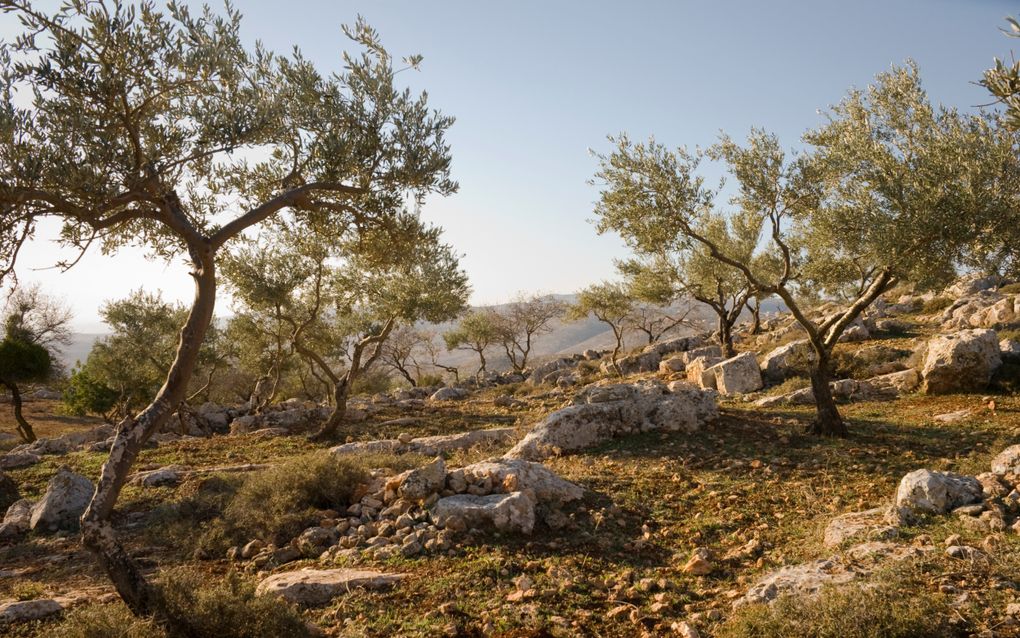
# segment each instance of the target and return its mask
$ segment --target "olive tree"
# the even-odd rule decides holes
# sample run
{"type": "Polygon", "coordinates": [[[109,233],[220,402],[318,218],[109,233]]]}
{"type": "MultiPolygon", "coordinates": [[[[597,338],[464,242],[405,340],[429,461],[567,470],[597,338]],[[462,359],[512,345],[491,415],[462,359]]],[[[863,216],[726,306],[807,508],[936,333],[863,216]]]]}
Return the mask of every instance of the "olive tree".
{"type": "Polygon", "coordinates": [[[52,377],[60,366],[56,361],[60,348],[70,343],[70,333],[69,324],[72,317],[70,309],[60,302],[44,294],[37,285],[15,289],[8,298],[3,317],[4,336],[0,346],[0,384],[10,392],[13,412],[17,431],[23,442],[31,442],[37,439],[32,427],[24,416],[21,386],[27,383],[42,382],[52,377]]]}
{"type": "Polygon", "coordinates": [[[473,309],[463,315],[459,320],[456,326],[442,335],[448,351],[457,350],[475,351],[479,359],[479,367],[476,373],[476,377],[482,375],[487,369],[486,351],[500,342],[500,317],[491,309],[473,309]]]}
{"type": "MultiPolygon", "coordinates": [[[[1003,214],[989,222],[989,232],[983,234],[973,245],[967,256],[968,265],[986,272],[1002,274],[1014,278],[1020,278],[1020,211],[1016,208],[1007,214],[1003,214]]],[[[993,67],[985,71],[981,83],[1002,107],[1003,125],[1013,131],[1020,131],[1020,61],[1013,59],[1007,62],[996,57],[993,67]]],[[[1007,17],[1008,27],[1002,31],[1011,38],[1020,38],[1020,23],[1014,17],[1007,17]]]]}
{"type": "MultiPolygon", "coordinates": [[[[39,9],[26,0],[2,0],[7,20],[21,20],[21,34],[0,46],[0,273],[11,274],[23,245],[33,238],[41,218],[56,218],[61,224],[60,241],[83,252],[95,244],[117,260],[120,247],[138,245],[155,258],[187,260],[196,291],[165,381],[150,404],[121,423],[82,523],[82,538],[131,610],[187,631],[188,618],[167,618],[154,588],[117,538],[109,517],[144,442],[168,420],[184,398],[215,308],[218,258],[225,245],[243,233],[276,217],[290,216],[327,242],[349,229],[391,216],[408,194],[451,193],[457,185],[449,178],[450,153],[443,135],[453,120],[431,108],[424,97],[396,85],[397,64],[364,22],[345,29],[357,51],[345,54],[339,70],[323,74],[297,50],[281,56],[260,45],[246,47],[240,32],[241,16],[229,6],[220,15],[207,8],[195,13],[180,3],[130,5],[120,0],[70,0],[53,12],[39,9]]],[[[421,59],[415,55],[404,62],[413,68],[421,59]]]]}
{"type": "Polygon", "coordinates": [[[535,337],[549,332],[552,328],[550,323],[564,314],[565,304],[551,296],[533,295],[529,296],[519,295],[514,300],[495,310],[500,343],[514,371],[520,372],[526,368],[535,337]]]}
{"type": "Polygon", "coordinates": [[[352,385],[383,356],[385,343],[397,325],[411,325],[420,321],[441,322],[456,316],[464,308],[468,292],[467,278],[450,246],[441,242],[440,229],[424,225],[414,215],[402,214],[388,228],[360,230],[329,245],[309,240],[293,228],[278,228],[273,239],[263,238],[240,249],[226,261],[224,269],[234,295],[248,314],[274,324],[282,322],[291,328],[286,336],[290,349],[305,360],[326,382],[334,409],[314,438],[332,438],[344,418],[352,385]]]}
{"type": "Polygon", "coordinates": [[[694,327],[694,322],[688,319],[693,309],[689,298],[675,285],[670,272],[645,261],[631,259],[618,262],[617,268],[623,276],[627,293],[634,301],[629,323],[631,329],[644,335],[648,345],[653,344],[680,327],[694,327]]]}
{"type": "MultiPolygon", "coordinates": [[[[105,302],[98,312],[111,333],[94,343],[86,359],[72,373],[64,398],[67,409],[74,414],[92,413],[123,418],[149,404],[157,394],[173,364],[177,347],[179,327],[187,318],[188,310],[185,305],[164,300],[160,292],[150,293],[140,289],[122,299],[105,302]],[[106,400],[112,392],[113,402],[106,400]]],[[[187,403],[208,392],[215,374],[224,368],[226,356],[221,350],[224,341],[219,330],[212,321],[196,357],[195,370],[201,374],[190,379],[183,403],[187,403]]]]}
{"type": "Polygon", "coordinates": [[[393,330],[388,339],[383,345],[380,360],[383,364],[399,375],[413,387],[417,387],[423,376],[423,364],[420,359],[429,354],[427,345],[433,338],[432,334],[415,326],[403,324],[393,330]]]}
{"type": "Polygon", "coordinates": [[[655,141],[640,144],[620,136],[612,153],[603,157],[597,178],[603,187],[597,210],[601,229],[619,231],[640,254],[655,254],[659,242],[670,239],[678,246],[695,248],[743,276],[749,290],[779,296],[806,332],[815,355],[809,374],[818,412],[811,432],[844,437],[848,431],[832,398],[829,382],[832,349],[844,331],[873,301],[901,280],[923,287],[941,286],[950,279],[966,248],[986,226],[986,221],[1009,209],[1016,182],[1011,140],[986,119],[930,104],[913,64],[879,75],[875,84],[862,91],[854,90],[828,114],[828,122],[804,136],[810,152],[789,159],[774,136],[755,130],[744,147],[726,137],[704,153],[668,149],[655,141]],[[744,218],[761,229],[752,254],[741,253],[711,232],[713,218],[744,218]],[[727,210],[699,175],[699,163],[705,158],[722,162],[738,186],[727,210]],[[802,299],[810,289],[844,301],[838,311],[819,318],[811,316],[802,299]],[[754,255],[779,255],[780,268],[756,265],[754,255]]]}
{"type": "Polygon", "coordinates": [[[566,319],[576,322],[592,316],[609,327],[615,339],[614,348],[611,355],[612,366],[618,375],[622,375],[618,362],[619,354],[622,349],[626,330],[631,321],[635,303],[633,297],[629,294],[625,285],[618,282],[604,281],[587,287],[578,292],[576,301],[567,308],[566,319]]]}

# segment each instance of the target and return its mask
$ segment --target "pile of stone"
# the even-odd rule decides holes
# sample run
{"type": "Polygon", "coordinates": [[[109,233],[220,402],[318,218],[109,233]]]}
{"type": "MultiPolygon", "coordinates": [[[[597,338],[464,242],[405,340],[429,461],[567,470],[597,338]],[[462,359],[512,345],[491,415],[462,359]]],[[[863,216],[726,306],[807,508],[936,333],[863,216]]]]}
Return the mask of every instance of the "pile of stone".
{"type": "MultiPolygon", "coordinates": [[[[658,370],[662,361],[677,353],[688,352],[703,345],[707,339],[707,335],[697,335],[676,338],[649,345],[640,351],[618,359],[617,364],[622,374],[627,375],[646,372],[654,372],[658,370]]],[[[601,365],[601,371],[605,374],[616,374],[612,361],[606,360],[601,365]]]]}
{"type": "Polygon", "coordinates": [[[702,390],[684,382],[672,382],[668,386],[657,380],[644,380],[634,383],[599,383],[587,387],[573,397],[573,405],[553,412],[537,425],[515,446],[504,456],[535,461],[554,455],[581,450],[619,436],[650,431],[672,431],[695,432],[703,423],[717,417],[716,392],[709,390],[702,390]]]}
{"type": "Polygon", "coordinates": [[[441,456],[428,465],[393,476],[377,472],[359,500],[342,512],[327,512],[318,525],[308,528],[283,548],[256,541],[229,550],[228,558],[250,561],[251,569],[266,569],[304,557],[326,559],[355,554],[366,554],[379,559],[399,555],[410,557],[420,554],[450,551],[458,535],[475,530],[491,530],[510,533],[531,534],[539,520],[551,528],[561,528],[567,521],[562,506],[583,497],[582,488],[561,478],[541,464],[515,459],[498,458],[449,471],[441,456]]]}

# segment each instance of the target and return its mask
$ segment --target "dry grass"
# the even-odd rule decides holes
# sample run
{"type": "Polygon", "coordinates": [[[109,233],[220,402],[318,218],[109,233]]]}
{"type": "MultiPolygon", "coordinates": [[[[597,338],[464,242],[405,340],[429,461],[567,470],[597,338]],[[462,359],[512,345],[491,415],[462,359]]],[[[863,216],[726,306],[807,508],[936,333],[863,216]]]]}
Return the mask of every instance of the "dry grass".
{"type": "MultiPolygon", "coordinates": [[[[920,468],[976,473],[985,470],[992,455],[1020,436],[1020,399],[1001,395],[996,414],[983,410],[979,395],[939,397],[913,396],[890,402],[855,404],[841,407],[853,434],[846,440],[816,439],[803,433],[814,412],[809,408],[753,409],[742,403],[727,403],[720,421],[694,435],[649,433],[620,439],[583,453],[549,460],[552,469],[592,491],[583,504],[569,509],[570,525],[559,532],[540,527],[532,537],[471,536],[451,554],[359,562],[359,566],[409,573],[400,586],[381,592],[353,592],[325,608],[307,611],[303,616],[334,636],[434,636],[459,630],[459,635],[532,636],[609,636],[668,635],[673,621],[693,621],[703,635],[779,635],[792,617],[809,618],[817,636],[845,626],[844,617],[907,628],[918,618],[936,620],[972,634],[993,626],[1001,633],[1004,605],[1015,597],[1020,548],[1016,535],[1003,536],[994,563],[963,565],[938,553],[922,565],[923,575],[902,574],[910,585],[881,589],[886,611],[854,602],[871,594],[835,595],[822,606],[786,602],[774,612],[734,616],[730,603],[763,573],[788,564],[830,555],[820,542],[825,524],[835,515],[888,503],[902,474],[920,468]],[[709,548],[718,568],[705,578],[686,574],[681,569],[694,547],[709,548]],[[766,545],[761,556],[725,561],[720,558],[755,537],[766,545]],[[947,583],[969,597],[949,615],[940,601],[940,586],[947,583]],[[534,581],[534,596],[522,601],[507,601],[521,575],[534,581]],[[936,424],[931,416],[967,407],[975,410],[970,418],[951,424],[936,424]],[[637,611],[608,618],[609,611],[622,605],[637,611]],[[720,612],[721,620],[708,620],[706,612],[720,612]]],[[[217,490],[208,479],[188,481],[176,488],[126,488],[115,519],[131,551],[149,564],[165,567],[196,565],[210,578],[227,575],[231,564],[224,560],[195,561],[183,550],[187,525],[161,539],[154,531],[166,521],[154,514],[168,504],[192,501],[197,517],[219,515],[236,486],[217,490]]],[[[106,586],[106,579],[72,539],[33,536],[24,544],[0,549],[0,563],[8,570],[30,570],[18,579],[0,579],[0,599],[13,598],[17,592],[59,593],[86,586],[106,586]]],[[[415,425],[380,425],[405,414],[389,407],[347,434],[360,439],[394,436],[402,430],[418,435],[533,422],[564,401],[557,395],[546,396],[522,411],[493,408],[491,399],[507,390],[498,388],[477,394],[469,401],[426,407],[415,425]]],[[[144,452],[139,465],[178,463],[203,466],[248,462],[286,463],[305,456],[316,447],[297,436],[268,439],[226,437],[170,443],[144,452]]],[[[104,455],[77,453],[11,473],[26,492],[37,494],[61,461],[95,478],[104,455]]],[[[961,527],[954,517],[942,517],[905,530],[904,543],[925,533],[939,546],[949,534],[960,533],[968,543],[980,544],[984,537],[961,527]]],[[[19,628],[15,635],[103,635],[66,632],[71,619],[19,628]]],[[[128,623],[124,636],[150,637],[143,627],[128,623]]],[[[451,463],[468,462],[492,450],[458,455],[451,463]]],[[[369,463],[415,463],[424,460],[405,457],[369,463]]],[[[105,615],[88,607],[70,617],[105,615]]],[[[884,635],[917,635],[895,629],[884,635]]],[[[249,587],[258,576],[242,575],[249,587]]]]}

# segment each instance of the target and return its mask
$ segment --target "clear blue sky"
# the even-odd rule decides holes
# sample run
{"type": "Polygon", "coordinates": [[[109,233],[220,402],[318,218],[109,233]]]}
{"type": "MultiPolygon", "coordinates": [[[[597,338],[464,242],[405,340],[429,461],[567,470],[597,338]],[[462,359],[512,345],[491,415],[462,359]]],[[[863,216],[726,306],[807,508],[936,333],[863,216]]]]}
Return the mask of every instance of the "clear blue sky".
{"type": "MultiPolygon", "coordinates": [[[[568,292],[613,274],[612,259],[626,254],[617,238],[597,236],[588,220],[598,192],[587,183],[596,166],[587,149],[606,150],[605,135],[625,131],[640,139],[653,134],[666,144],[709,145],[721,129],[739,138],[755,125],[777,132],[787,146],[796,146],[802,131],[820,122],[818,111],[839,100],[849,87],[866,85],[875,74],[910,57],[918,62],[927,89],[934,100],[967,109],[988,100],[976,82],[995,56],[1007,55],[1015,43],[998,32],[1006,15],[1020,12],[1020,4],[994,0],[856,1],[633,2],[327,1],[239,1],[246,37],[282,51],[295,44],[322,67],[335,68],[347,43],[338,27],[361,13],[379,32],[393,55],[424,54],[422,70],[400,74],[414,88],[429,90],[431,104],[458,119],[449,135],[460,192],[450,198],[430,200],[422,215],[446,228],[446,237],[461,253],[475,290],[474,303],[498,302],[518,291],[568,292]]],[[[191,287],[182,267],[139,262],[128,267],[96,253],[70,274],[22,270],[23,280],[42,280],[51,291],[67,296],[79,313],[78,328],[94,329],[99,301],[122,296],[153,276],[170,296],[187,299],[191,287]]],[[[34,246],[25,263],[37,267],[53,257],[53,250],[45,241],[34,246]]],[[[8,35],[12,27],[7,16],[0,32],[8,35]]],[[[224,297],[218,306],[222,314],[230,306],[224,297]]]]}

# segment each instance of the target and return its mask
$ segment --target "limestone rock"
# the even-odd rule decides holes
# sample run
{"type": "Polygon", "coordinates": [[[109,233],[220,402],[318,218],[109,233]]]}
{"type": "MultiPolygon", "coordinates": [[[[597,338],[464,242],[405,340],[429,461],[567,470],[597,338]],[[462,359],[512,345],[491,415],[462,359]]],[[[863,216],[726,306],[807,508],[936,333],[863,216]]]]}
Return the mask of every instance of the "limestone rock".
{"type": "Polygon", "coordinates": [[[887,539],[897,535],[897,528],[884,523],[885,508],[876,508],[865,511],[848,513],[838,516],[831,520],[825,529],[823,542],[826,547],[836,547],[849,540],[863,537],[874,539],[887,539]]]}
{"type": "Polygon", "coordinates": [[[982,497],[982,484],[973,477],[946,472],[939,472],[921,469],[909,473],[903,477],[898,488],[895,501],[895,507],[937,514],[949,512],[957,507],[980,501],[982,497]]]}
{"type": "Polygon", "coordinates": [[[706,389],[716,390],[715,373],[713,367],[722,359],[718,357],[708,356],[701,356],[693,359],[688,362],[685,369],[688,381],[697,386],[706,389]]]}
{"type": "Polygon", "coordinates": [[[0,521],[0,540],[11,539],[15,538],[29,531],[31,524],[31,516],[33,503],[27,499],[20,499],[8,507],[1,523],[0,521]]]}
{"type": "Polygon", "coordinates": [[[1007,447],[994,457],[991,463],[991,472],[999,476],[1003,476],[1007,474],[1015,474],[1020,475],[1020,444],[1007,447]]]}
{"type": "Polygon", "coordinates": [[[760,364],[761,373],[765,381],[769,383],[780,383],[793,376],[806,371],[808,366],[815,358],[814,351],[807,340],[797,340],[779,347],[766,354],[760,364]]]}
{"type": "Polygon", "coordinates": [[[477,496],[469,494],[460,494],[439,499],[432,511],[433,518],[439,526],[448,527],[453,520],[457,521],[456,528],[465,525],[471,529],[486,528],[530,534],[534,529],[536,497],[532,491],[517,491],[506,494],[492,494],[484,496],[477,496]]]}
{"type": "Polygon", "coordinates": [[[824,586],[830,583],[836,584],[848,582],[856,577],[856,573],[843,568],[837,559],[833,557],[784,567],[765,576],[749,589],[746,595],[735,602],[734,607],[751,603],[769,603],[783,594],[812,595],[816,593],[824,586]]]}
{"type": "Polygon", "coordinates": [[[0,625],[20,623],[43,619],[61,613],[64,609],[60,603],[51,599],[34,599],[36,600],[14,601],[0,604],[0,625]]]}
{"type": "Polygon", "coordinates": [[[575,404],[552,413],[539,423],[504,456],[532,460],[541,460],[552,455],[584,449],[621,435],[646,431],[663,430],[692,432],[697,430],[702,422],[716,416],[715,395],[683,385],[681,391],[673,392],[659,381],[643,381],[633,384],[615,384],[590,386],[574,397],[575,404]]]}
{"type": "Polygon", "coordinates": [[[14,452],[12,451],[0,457],[0,470],[4,470],[17,469],[30,466],[41,462],[41,457],[37,454],[30,452],[14,452]]]}
{"type": "Polygon", "coordinates": [[[422,502],[434,493],[442,490],[445,486],[447,473],[445,463],[442,457],[437,457],[435,460],[423,467],[411,470],[404,475],[398,486],[397,490],[400,497],[415,502],[422,502]]]}
{"type": "Polygon", "coordinates": [[[921,374],[923,378],[923,391],[927,394],[941,394],[955,392],[980,391],[986,388],[993,374],[1001,364],[1001,359],[997,336],[994,331],[985,329],[962,330],[948,335],[939,335],[931,339],[927,345],[921,374]]]}
{"type": "Polygon", "coordinates": [[[494,485],[505,485],[511,483],[518,490],[531,490],[540,503],[564,503],[580,499],[584,494],[583,488],[562,478],[542,464],[519,459],[502,458],[490,461],[484,461],[467,466],[461,470],[461,474],[465,473],[476,476],[490,476],[494,485]]]}
{"type": "Polygon", "coordinates": [[[736,356],[718,363],[706,370],[706,374],[711,372],[714,376],[715,388],[723,395],[745,394],[760,389],[763,385],[760,369],[755,354],[751,352],[745,352],[736,356]]]}
{"type": "Polygon", "coordinates": [[[1004,362],[1015,363],[1020,363],[1020,341],[1009,339],[1002,339],[999,344],[1000,354],[1001,357],[1004,362]]]}
{"type": "Polygon", "coordinates": [[[349,455],[383,453],[412,453],[433,456],[460,449],[465,449],[482,445],[497,445],[508,442],[518,434],[516,428],[493,428],[495,429],[479,430],[448,435],[442,435],[414,438],[405,443],[398,439],[356,442],[339,445],[329,450],[332,454],[340,456],[349,455]]]}
{"type": "Polygon", "coordinates": [[[469,395],[468,391],[461,388],[449,387],[445,387],[439,389],[428,398],[429,400],[434,402],[443,401],[457,401],[465,399],[469,395]]]}
{"type": "Polygon", "coordinates": [[[399,574],[350,569],[315,570],[309,569],[281,573],[270,576],[259,583],[256,591],[257,595],[276,595],[289,602],[304,606],[320,606],[339,596],[347,593],[356,588],[379,589],[394,585],[404,578],[404,574],[399,574]]]}
{"type": "Polygon", "coordinates": [[[40,500],[33,506],[30,524],[32,530],[54,531],[59,529],[70,530],[78,528],[80,518],[94,494],[95,488],[92,481],[62,466],[47,485],[46,491],[40,500]]]}

